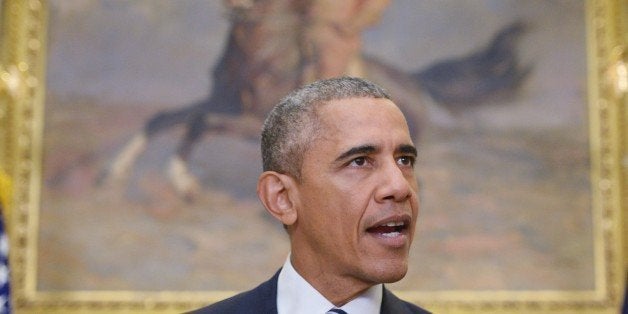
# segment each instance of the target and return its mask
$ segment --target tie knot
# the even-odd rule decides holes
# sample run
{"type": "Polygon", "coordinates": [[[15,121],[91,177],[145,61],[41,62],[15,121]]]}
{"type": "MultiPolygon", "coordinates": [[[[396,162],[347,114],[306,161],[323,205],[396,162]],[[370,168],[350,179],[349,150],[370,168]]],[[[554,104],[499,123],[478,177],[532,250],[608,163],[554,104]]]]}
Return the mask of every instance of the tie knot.
{"type": "Polygon", "coordinates": [[[330,310],[325,314],[346,314],[348,313],[341,309],[340,309],[335,308],[330,310]]]}

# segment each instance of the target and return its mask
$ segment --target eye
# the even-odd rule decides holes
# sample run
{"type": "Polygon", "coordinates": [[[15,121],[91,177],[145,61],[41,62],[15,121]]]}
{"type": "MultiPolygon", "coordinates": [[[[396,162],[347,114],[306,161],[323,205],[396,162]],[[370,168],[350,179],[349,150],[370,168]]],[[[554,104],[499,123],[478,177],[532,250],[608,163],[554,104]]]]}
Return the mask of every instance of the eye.
{"type": "Polygon", "coordinates": [[[358,157],[351,160],[352,161],[348,164],[351,166],[357,166],[359,167],[364,166],[367,162],[367,161],[366,157],[358,157]]]}
{"type": "Polygon", "coordinates": [[[398,165],[403,166],[408,166],[413,167],[415,163],[415,157],[413,156],[400,156],[402,157],[398,157],[397,161],[398,165]]]}

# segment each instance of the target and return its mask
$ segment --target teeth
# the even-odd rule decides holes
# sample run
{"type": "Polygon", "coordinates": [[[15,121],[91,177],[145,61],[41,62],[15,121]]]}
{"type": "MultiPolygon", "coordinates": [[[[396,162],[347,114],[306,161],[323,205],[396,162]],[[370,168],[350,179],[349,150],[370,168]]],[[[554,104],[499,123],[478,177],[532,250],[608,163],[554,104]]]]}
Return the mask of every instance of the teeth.
{"type": "Polygon", "coordinates": [[[393,227],[402,226],[406,223],[402,222],[390,222],[385,224],[382,226],[393,227]]]}
{"type": "Polygon", "coordinates": [[[398,232],[391,232],[389,233],[383,233],[382,235],[383,237],[387,237],[391,238],[399,236],[402,233],[398,232]]]}

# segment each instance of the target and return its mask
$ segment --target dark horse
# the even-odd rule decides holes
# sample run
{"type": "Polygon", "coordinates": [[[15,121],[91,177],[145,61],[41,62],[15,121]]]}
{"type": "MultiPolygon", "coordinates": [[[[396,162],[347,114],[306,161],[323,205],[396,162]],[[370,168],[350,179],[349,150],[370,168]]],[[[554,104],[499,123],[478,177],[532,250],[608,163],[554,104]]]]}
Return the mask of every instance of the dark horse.
{"type": "MultiPolygon", "coordinates": [[[[375,23],[388,2],[380,0],[332,1],[326,5],[337,4],[342,8],[322,10],[310,1],[288,0],[259,0],[255,1],[229,1],[231,16],[231,26],[226,46],[212,73],[214,85],[208,98],[185,107],[167,111],[159,112],[149,119],[142,130],[125,145],[99,179],[99,183],[118,182],[130,172],[136,159],[144,150],[149,140],[156,134],[182,124],[186,126],[186,132],[169,164],[168,171],[169,177],[176,191],[185,198],[191,198],[201,187],[188,169],[187,162],[195,143],[205,134],[212,131],[229,132],[244,138],[257,138],[265,115],[287,93],[301,85],[322,78],[344,75],[364,77],[385,87],[395,97],[394,101],[406,115],[413,136],[417,139],[426,118],[425,95],[439,86],[450,84],[439,75],[429,80],[436,70],[432,68],[413,74],[406,73],[375,59],[362,56],[360,36],[363,29],[375,23]],[[320,17],[321,12],[341,12],[330,16],[320,17]]],[[[524,78],[513,53],[514,58],[508,60],[507,69],[496,71],[481,71],[473,80],[491,80],[496,74],[517,76],[517,84],[524,78]]],[[[505,88],[500,88],[478,90],[483,94],[493,94],[505,88]]],[[[505,56],[495,54],[497,63],[504,63],[505,56]]],[[[499,34],[488,46],[499,45],[499,34]]],[[[460,103],[470,96],[466,95],[456,95],[460,103]]],[[[483,66],[491,66],[488,55],[483,66]]],[[[461,60],[458,64],[469,66],[461,60]]],[[[439,68],[448,67],[441,64],[439,68]]],[[[495,81],[501,82],[505,77],[495,81]]]]}

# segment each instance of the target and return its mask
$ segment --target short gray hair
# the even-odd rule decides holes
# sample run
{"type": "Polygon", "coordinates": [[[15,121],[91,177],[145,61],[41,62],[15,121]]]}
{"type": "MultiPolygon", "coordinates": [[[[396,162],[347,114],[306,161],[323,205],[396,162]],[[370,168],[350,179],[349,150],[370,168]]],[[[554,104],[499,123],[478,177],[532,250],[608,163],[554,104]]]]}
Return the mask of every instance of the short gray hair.
{"type": "Polygon", "coordinates": [[[297,180],[301,180],[301,169],[305,153],[309,147],[310,143],[315,140],[320,126],[315,108],[330,101],[352,98],[380,98],[391,99],[387,92],[373,83],[360,78],[348,77],[335,78],[317,81],[293,91],[276,105],[267,116],[262,128],[261,151],[264,171],[274,171],[291,176],[297,180]]]}

